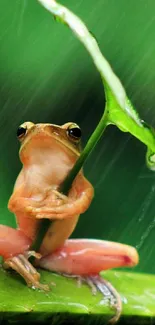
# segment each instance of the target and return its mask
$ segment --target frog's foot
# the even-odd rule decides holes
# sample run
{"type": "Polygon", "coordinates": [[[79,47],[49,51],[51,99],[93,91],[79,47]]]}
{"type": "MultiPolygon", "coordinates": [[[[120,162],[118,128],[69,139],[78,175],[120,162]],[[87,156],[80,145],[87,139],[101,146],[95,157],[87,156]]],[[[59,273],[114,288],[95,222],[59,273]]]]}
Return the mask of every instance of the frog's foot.
{"type": "Polygon", "coordinates": [[[93,287],[93,295],[94,293],[94,287],[96,288],[96,292],[98,291],[103,294],[104,298],[104,303],[106,299],[108,303],[109,302],[111,307],[115,310],[115,314],[109,321],[110,324],[112,324],[116,323],[119,319],[121,315],[122,309],[122,303],[121,298],[119,294],[116,290],[112,285],[112,284],[98,275],[95,276],[83,277],[83,279],[91,288],[92,289],[93,287]]]}
{"type": "Polygon", "coordinates": [[[73,275],[69,275],[65,273],[59,273],[62,275],[68,278],[72,278],[77,280],[77,284],[79,288],[83,282],[87,284],[90,288],[92,293],[92,295],[96,295],[98,291],[99,292],[104,295],[104,304],[107,303],[109,303],[111,308],[115,310],[115,314],[109,321],[110,324],[115,324],[119,319],[121,315],[122,309],[122,302],[120,296],[116,290],[111,284],[111,283],[106,280],[102,278],[98,275],[90,276],[83,276],[73,275]]]}
{"type": "Polygon", "coordinates": [[[6,259],[3,266],[4,266],[5,269],[11,268],[21,275],[24,279],[29,287],[36,288],[38,288],[46,291],[50,289],[49,288],[48,285],[41,284],[40,281],[40,275],[33,266],[28,260],[28,259],[30,256],[34,256],[35,258],[39,258],[41,257],[40,254],[36,253],[33,251],[28,251],[28,252],[6,259]]]}
{"type": "Polygon", "coordinates": [[[82,283],[84,282],[88,283],[87,284],[91,289],[92,295],[96,295],[97,293],[97,287],[95,286],[90,278],[90,277],[87,276],[86,278],[85,276],[73,275],[65,273],[59,273],[63,276],[69,278],[76,279],[77,283],[77,286],[80,287],[81,287],[82,283]]]}

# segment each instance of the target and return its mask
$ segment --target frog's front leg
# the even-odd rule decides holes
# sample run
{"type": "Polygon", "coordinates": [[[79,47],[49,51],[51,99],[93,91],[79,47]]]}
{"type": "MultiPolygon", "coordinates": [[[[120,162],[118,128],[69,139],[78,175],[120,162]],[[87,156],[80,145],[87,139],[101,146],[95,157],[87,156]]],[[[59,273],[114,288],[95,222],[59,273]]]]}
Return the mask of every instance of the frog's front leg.
{"type": "Polygon", "coordinates": [[[122,305],[120,296],[110,283],[99,276],[99,273],[104,270],[120,267],[132,267],[138,264],[139,258],[136,249],[130,246],[112,242],[96,240],[72,239],[74,240],[66,240],[66,241],[63,247],[52,254],[42,258],[38,261],[40,266],[43,268],[56,272],[69,275],[71,276],[74,275],[82,277],[91,287],[95,286],[110,302],[111,306],[116,309],[116,314],[111,320],[111,322],[115,322],[119,319],[122,309],[122,305]]]}
{"type": "Polygon", "coordinates": [[[40,259],[41,255],[36,253],[33,251],[28,251],[32,243],[32,240],[25,235],[21,230],[15,229],[12,228],[4,225],[0,225],[0,256],[2,256],[4,260],[4,268],[12,268],[24,278],[29,287],[34,287],[46,290],[48,289],[48,286],[44,285],[40,283],[40,275],[27,259],[31,256],[33,256],[40,259]]]}
{"type": "MultiPolygon", "coordinates": [[[[38,200],[37,200],[32,197],[23,197],[22,194],[23,189],[24,185],[22,184],[19,188],[14,191],[9,200],[8,205],[8,209],[15,214],[16,214],[17,211],[19,211],[23,214],[26,214],[27,212],[27,207],[29,206],[32,208],[36,207],[40,207],[40,206],[42,202],[44,197],[44,195],[42,199],[38,200]]],[[[29,217],[31,216],[29,212],[29,217]]]]}
{"type": "Polygon", "coordinates": [[[91,184],[83,175],[79,174],[74,181],[68,196],[66,196],[58,192],[59,191],[52,190],[51,195],[55,194],[56,200],[51,201],[50,196],[49,197],[46,201],[44,206],[38,207],[34,207],[28,206],[27,208],[27,212],[28,212],[32,215],[33,215],[38,219],[44,219],[42,218],[58,220],[69,218],[72,218],[73,215],[78,215],[85,212],[88,208],[92,200],[94,194],[94,190],[91,184]]]}

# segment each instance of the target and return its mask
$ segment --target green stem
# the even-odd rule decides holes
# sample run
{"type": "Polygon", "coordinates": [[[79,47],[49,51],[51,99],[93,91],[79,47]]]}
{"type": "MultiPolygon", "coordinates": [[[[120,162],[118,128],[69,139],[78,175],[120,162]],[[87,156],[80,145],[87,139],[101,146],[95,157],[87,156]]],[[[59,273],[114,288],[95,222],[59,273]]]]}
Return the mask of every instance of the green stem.
{"type": "Polygon", "coordinates": [[[59,190],[65,194],[67,194],[72,184],[74,179],[80,170],[94,148],[101,137],[107,125],[109,124],[107,112],[106,107],[105,109],[105,113],[100,120],[95,130],[92,134],[87,143],[84,149],[76,163],[69,174],[61,185],[59,190]]]}
{"type": "MultiPolygon", "coordinates": [[[[45,219],[41,221],[40,224],[38,231],[38,234],[34,243],[32,244],[31,249],[35,251],[39,251],[39,249],[43,240],[44,237],[51,223],[52,222],[48,219],[45,219]]],[[[33,264],[34,258],[35,257],[32,257],[31,256],[30,260],[33,264]]]]}

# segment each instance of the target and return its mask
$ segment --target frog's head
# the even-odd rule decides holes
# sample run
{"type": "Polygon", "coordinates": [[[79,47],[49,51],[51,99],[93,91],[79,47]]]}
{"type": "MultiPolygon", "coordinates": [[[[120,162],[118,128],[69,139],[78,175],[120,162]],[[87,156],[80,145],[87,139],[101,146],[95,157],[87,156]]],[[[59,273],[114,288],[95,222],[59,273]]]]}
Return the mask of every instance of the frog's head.
{"type": "Polygon", "coordinates": [[[37,159],[45,158],[50,155],[55,155],[59,156],[60,155],[65,156],[62,153],[69,157],[75,161],[79,157],[81,149],[81,132],[80,127],[76,124],[72,122],[67,123],[61,126],[53,124],[42,124],[44,123],[35,124],[31,122],[25,122],[20,125],[17,131],[17,136],[21,144],[19,153],[21,161],[23,164],[29,161],[33,161],[37,159]]]}

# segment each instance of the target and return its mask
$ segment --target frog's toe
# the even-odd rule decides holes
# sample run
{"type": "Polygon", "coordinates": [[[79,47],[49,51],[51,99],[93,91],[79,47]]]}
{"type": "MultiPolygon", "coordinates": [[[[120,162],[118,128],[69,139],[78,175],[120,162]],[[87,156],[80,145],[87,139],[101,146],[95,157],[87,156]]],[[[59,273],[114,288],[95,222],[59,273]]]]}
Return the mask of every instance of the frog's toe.
{"type": "Polygon", "coordinates": [[[89,286],[90,286],[90,282],[89,284],[88,279],[96,287],[97,291],[98,291],[103,294],[104,298],[104,302],[106,299],[110,304],[111,308],[115,310],[115,314],[109,321],[110,324],[115,324],[120,318],[122,310],[122,303],[121,298],[119,294],[116,289],[112,286],[112,284],[98,275],[94,276],[92,276],[86,277],[86,281],[89,286]]]}
{"type": "Polygon", "coordinates": [[[35,214],[35,208],[31,206],[27,206],[26,208],[25,206],[25,211],[30,214],[32,215],[35,214]]]}
{"type": "Polygon", "coordinates": [[[52,193],[54,193],[58,199],[62,200],[64,202],[68,202],[69,198],[67,196],[60,192],[56,190],[53,190],[52,193]]]}
{"type": "Polygon", "coordinates": [[[88,276],[71,275],[64,273],[59,273],[65,277],[69,278],[73,278],[77,280],[77,284],[79,288],[80,287],[82,283],[86,283],[89,287],[91,291],[92,295],[96,295],[98,291],[99,292],[103,295],[103,299],[104,303],[110,304],[110,307],[115,310],[115,315],[110,319],[108,323],[111,324],[115,324],[119,319],[121,315],[122,309],[122,302],[119,294],[116,290],[112,285],[112,284],[98,275],[88,276]]]}
{"type": "Polygon", "coordinates": [[[54,214],[50,213],[52,214],[42,213],[38,213],[37,215],[36,213],[36,218],[38,219],[42,219],[57,220],[62,220],[68,217],[68,215],[62,214],[54,214]]]}
{"type": "Polygon", "coordinates": [[[20,254],[16,256],[14,256],[5,260],[4,265],[3,265],[5,269],[11,268],[21,275],[24,279],[29,287],[33,288],[37,288],[45,291],[49,291],[49,286],[44,284],[41,284],[40,281],[40,275],[30,262],[28,261],[28,257],[32,256],[33,255],[34,257],[34,252],[29,252],[25,254],[20,254]]]}
{"type": "Polygon", "coordinates": [[[28,259],[33,256],[34,257],[37,259],[41,259],[42,255],[41,254],[34,251],[28,251],[24,253],[24,256],[28,259]]]}

